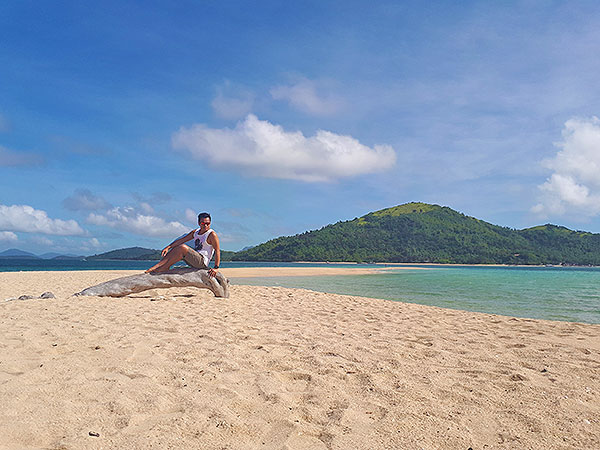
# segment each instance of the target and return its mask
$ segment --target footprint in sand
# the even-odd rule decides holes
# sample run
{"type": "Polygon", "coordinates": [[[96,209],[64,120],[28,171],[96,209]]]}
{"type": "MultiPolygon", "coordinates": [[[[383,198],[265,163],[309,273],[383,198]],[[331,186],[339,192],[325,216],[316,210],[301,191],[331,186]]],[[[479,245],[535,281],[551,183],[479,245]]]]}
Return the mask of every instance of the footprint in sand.
{"type": "Polygon", "coordinates": [[[527,347],[527,345],[520,343],[516,343],[518,344],[510,344],[505,347],[507,348],[523,348],[527,347]]]}
{"type": "Polygon", "coordinates": [[[183,416],[183,411],[178,409],[169,412],[159,413],[154,413],[150,415],[140,414],[131,416],[128,421],[128,425],[123,430],[123,434],[139,435],[147,432],[160,423],[168,422],[172,422],[176,419],[183,416]]]}
{"type": "Polygon", "coordinates": [[[270,429],[267,433],[264,439],[264,445],[273,448],[282,448],[284,444],[295,429],[297,427],[292,423],[285,420],[281,420],[273,424],[270,429]]]}
{"type": "Polygon", "coordinates": [[[524,376],[520,374],[514,374],[510,376],[511,381],[527,381],[528,379],[524,376]]]}

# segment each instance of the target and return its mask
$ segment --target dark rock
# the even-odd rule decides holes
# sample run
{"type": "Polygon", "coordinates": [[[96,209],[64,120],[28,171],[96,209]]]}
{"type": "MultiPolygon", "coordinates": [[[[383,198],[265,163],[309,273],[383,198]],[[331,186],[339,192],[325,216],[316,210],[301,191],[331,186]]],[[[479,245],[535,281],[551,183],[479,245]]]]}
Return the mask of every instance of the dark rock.
{"type": "Polygon", "coordinates": [[[45,299],[56,298],[54,294],[53,293],[48,291],[49,292],[44,292],[39,298],[41,299],[45,299]]]}

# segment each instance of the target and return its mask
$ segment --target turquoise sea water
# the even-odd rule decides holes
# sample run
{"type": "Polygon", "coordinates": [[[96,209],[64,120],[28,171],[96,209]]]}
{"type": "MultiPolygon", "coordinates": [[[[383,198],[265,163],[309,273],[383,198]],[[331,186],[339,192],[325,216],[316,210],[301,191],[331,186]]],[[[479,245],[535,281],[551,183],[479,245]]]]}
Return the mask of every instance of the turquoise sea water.
{"type": "Polygon", "coordinates": [[[594,268],[452,267],[433,267],[427,270],[403,270],[371,275],[303,277],[279,277],[249,278],[232,280],[237,284],[263,285],[302,288],[334,293],[371,297],[464,310],[531,318],[592,323],[600,323],[600,268],[594,268]]]}
{"type": "MultiPolygon", "coordinates": [[[[224,262],[222,267],[264,267],[266,276],[258,278],[232,278],[232,284],[280,286],[416,303],[441,307],[522,317],[593,323],[600,323],[600,268],[564,267],[500,267],[428,266],[427,270],[406,268],[402,270],[366,275],[299,277],[268,277],[268,267],[321,267],[325,264],[224,262]]],[[[45,270],[144,270],[154,263],[146,261],[66,261],[44,260],[0,260],[0,271],[45,270]]],[[[328,267],[382,267],[373,265],[337,264],[328,267]]]]}

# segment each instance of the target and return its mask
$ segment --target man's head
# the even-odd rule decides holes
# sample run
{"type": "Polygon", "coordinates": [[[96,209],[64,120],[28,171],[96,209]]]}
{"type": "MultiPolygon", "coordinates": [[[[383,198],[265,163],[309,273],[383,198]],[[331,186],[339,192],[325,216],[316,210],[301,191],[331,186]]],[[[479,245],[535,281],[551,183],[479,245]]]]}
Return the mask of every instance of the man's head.
{"type": "Polygon", "coordinates": [[[209,213],[203,212],[198,215],[198,223],[201,228],[209,228],[211,223],[211,217],[209,213]]]}

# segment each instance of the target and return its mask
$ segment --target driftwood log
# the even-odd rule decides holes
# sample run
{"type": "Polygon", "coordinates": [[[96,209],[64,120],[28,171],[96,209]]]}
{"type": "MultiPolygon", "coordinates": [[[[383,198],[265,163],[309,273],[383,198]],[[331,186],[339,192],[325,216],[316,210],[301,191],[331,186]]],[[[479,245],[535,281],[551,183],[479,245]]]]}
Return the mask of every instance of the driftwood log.
{"type": "Polygon", "coordinates": [[[207,270],[203,269],[185,268],[176,268],[163,273],[157,274],[141,274],[124,277],[112,280],[87,288],[82,291],[74,294],[80,296],[100,296],[121,297],[129,294],[136,293],[155,288],[164,288],[190,286],[209,289],[213,292],[216,297],[229,297],[229,280],[218,271],[215,277],[210,277],[207,270]]]}

